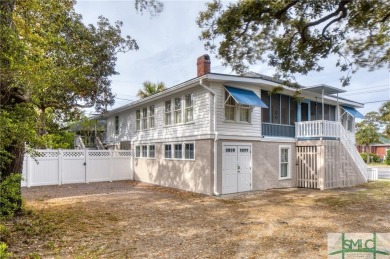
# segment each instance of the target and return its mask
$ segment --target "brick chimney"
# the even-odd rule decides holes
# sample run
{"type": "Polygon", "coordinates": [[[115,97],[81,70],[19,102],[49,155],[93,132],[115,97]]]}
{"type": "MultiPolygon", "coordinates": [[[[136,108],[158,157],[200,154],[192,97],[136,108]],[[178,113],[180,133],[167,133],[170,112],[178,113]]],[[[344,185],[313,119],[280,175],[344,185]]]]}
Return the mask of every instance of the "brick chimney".
{"type": "Polygon", "coordinates": [[[197,76],[199,77],[204,75],[208,73],[210,73],[210,64],[211,64],[209,55],[206,54],[201,56],[197,59],[197,76]]]}

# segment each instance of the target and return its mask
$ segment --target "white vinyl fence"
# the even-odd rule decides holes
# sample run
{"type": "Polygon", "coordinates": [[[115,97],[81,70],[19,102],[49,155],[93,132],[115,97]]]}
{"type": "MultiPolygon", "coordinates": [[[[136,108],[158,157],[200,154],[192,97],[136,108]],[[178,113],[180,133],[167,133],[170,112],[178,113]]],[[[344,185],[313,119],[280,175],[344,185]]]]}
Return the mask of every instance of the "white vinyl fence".
{"type": "Polygon", "coordinates": [[[22,187],[49,185],[57,185],[75,183],[83,183],[109,181],[124,180],[128,180],[132,179],[132,162],[130,150],[36,150],[37,154],[33,157],[27,154],[24,156],[23,171],[23,176],[22,187]]]}

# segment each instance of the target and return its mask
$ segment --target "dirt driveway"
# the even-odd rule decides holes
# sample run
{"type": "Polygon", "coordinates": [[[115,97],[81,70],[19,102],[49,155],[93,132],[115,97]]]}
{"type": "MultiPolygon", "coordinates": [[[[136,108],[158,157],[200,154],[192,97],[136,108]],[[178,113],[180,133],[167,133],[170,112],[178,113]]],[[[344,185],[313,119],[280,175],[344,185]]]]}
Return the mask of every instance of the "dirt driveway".
{"type": "Polygon", "coordinates": [[[158,257],[171,258],[321,258],[327,257],[327,233],[348,232],[390,232],[390,182],[381,182],[365,184],[357,188],[323,191],[304,189],[287,189],[273,190],[220,197],[211,197],[129,181],[109,183],[98,183],[44,187],[36,187],[23,190],[23,195],[27,202],[27,207],[31,212],[8,225],[11,230],[7,237],[7,241],[15,257],[38,256],[46,257],[93,258],[99,257],[114,258],[154,258],[158,257]]]}

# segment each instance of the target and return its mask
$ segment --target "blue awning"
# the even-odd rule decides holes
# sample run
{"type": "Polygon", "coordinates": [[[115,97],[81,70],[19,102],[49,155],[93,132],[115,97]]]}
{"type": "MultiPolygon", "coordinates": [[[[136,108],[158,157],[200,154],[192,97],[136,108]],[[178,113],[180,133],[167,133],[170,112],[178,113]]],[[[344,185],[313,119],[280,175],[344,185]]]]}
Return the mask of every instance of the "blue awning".
{"type": "Polygon", "coordinates": [[[238,104],[253,106],[256,106],[264,108],[268,108],[268,107],[253,91],[227,86],[224,87],[238,104]]]}
{"type": "Polygon", "coordinates": [[[354,108],[346,106],[341,106],[345,111],[346,112],[352,116],[356,118],[364,119],[365,116],[358,111],[354,108]]]}

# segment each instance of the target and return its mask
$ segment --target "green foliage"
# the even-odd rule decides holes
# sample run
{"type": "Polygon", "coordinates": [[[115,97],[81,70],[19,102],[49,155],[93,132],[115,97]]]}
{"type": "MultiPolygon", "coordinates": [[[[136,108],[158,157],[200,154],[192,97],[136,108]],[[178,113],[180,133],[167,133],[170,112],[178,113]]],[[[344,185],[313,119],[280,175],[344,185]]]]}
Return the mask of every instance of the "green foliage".
{"type": "Polygon", "coordinates": [[[68,132],[64,130],[64,131],[54,134],[46,134],[42,136],[38,137],[36,144],[37,144],[36,147],[39,147],[53,149],[69,149],[73,148],[74,142],[75,133],[73,132],[68,132]]]}
{"type": "Polygon", "coordinates": [[[384,160],[385,164],[390,165],[390,150],[387,150],[385,159],[384,160]]]}
{"type": "Polygon", "coordinates": [[[277,69],[278,76],[288,79],[294,79],[294,74],[300,74],[305,75],[311,71],[320,71],[324,69],[319,60],[335,55],[339,57],[335,65],[342,71],[348,71],[347,75],[341,79],[344,85],[349,84],[350,72],[354,72],[359,67],[365,67],[372,70],[390,64],[390,16],[388,11],[390,7],[390,1],[374,0],[337,1],[332,0],[312,1],[263,0],[259,1],[245,0],[227,4],[223,4],[221,0],[212,0],[207,5],[207,10],[200,13],[197,20],[198,26],[203,29],[199,38],[204,41],[206,49],[212,52],[227,65],[240,74],[246,71],[251,64],[268,61],[268,65],[277,69]]]}
{"type": "Polygon", "coordinates": [[[145,81],[143,84],[143,88],[145,89],[140,89],[136,95],[142,99],[154,94],[158,93],[165,90],[165,84],[162,82],[153,83],[149,81],[145,81]]]}
{"type": "Polygon", "coordinates": [[[7,177],[0,182],[0,218],[9,218],[13,217],[15,213],[16,213],[20,210],[22,202],[20,187],[21,175],[19,174],[12,174],[7,177]]]}
{"type": "Polygon", "coordinates": [[[7,252],[8,247],[6,243],[2,242],[0,242],[0,258],[4,259],[9,258],[13,255],[12,254],[7,252]]]}
{"type": "MultiPolygon", "coordinates": [[[[373,153],[369,153],[369,158],[370,162],[368,163],[373,163],[371,162],[377,163],[381,162],[380,157],[377,155],[373,153]]],[[[367,163],[367,153],[362,153],[360,154],[363,160],[367,163]]]]}

